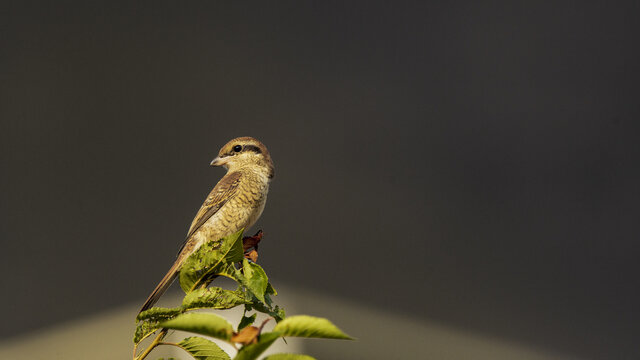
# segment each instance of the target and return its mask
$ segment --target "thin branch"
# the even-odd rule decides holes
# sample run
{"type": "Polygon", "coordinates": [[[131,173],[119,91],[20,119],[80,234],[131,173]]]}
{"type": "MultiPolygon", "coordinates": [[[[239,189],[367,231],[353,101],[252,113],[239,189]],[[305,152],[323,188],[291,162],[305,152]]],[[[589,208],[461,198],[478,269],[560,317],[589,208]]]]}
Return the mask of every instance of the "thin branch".
{"type": "Polygon", "coordinates": [[[167,333],[169,331],[166,329],[162,329],[158,334],[156,337],[146,350],[138,357],[134,357],[134,360],[143,360],[161,341],[167,333]]]}

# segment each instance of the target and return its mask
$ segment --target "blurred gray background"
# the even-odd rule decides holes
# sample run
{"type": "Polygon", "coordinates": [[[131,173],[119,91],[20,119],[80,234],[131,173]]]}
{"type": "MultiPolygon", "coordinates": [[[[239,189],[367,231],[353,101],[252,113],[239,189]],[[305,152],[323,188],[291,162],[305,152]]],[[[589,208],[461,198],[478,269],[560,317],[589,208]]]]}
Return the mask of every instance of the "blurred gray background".
{"type": "Polygon", "coordinates": [[[222,145],[232,137],[248,135],[261,139],[271,151],[277,168],[267,207],[257,226],[266,232],[260,260],[272,279],[422,322],[428,321],[588,359],[638,359],[640,285],[638,256],[640,95],[638,3],[469,1],[433,3],[429,2],[169,2],[3,1],[0,5],[0,213],[2,317],[0,335],[6,338],[144,299],[171,264],[199,205],[225,171],[207,166],[222,145]]]}

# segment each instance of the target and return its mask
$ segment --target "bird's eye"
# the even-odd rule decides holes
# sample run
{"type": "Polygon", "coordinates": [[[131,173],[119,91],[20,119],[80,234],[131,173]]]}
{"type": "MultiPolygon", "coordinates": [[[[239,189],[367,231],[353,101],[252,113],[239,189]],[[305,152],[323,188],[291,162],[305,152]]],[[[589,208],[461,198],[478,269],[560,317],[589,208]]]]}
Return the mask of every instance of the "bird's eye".
{"type": "Polygon", "coordinates": [[[236,152],[240,152],[242,150],[242,146],[240,145],[236,145],[233,147],[233,151],[236,152]]]}

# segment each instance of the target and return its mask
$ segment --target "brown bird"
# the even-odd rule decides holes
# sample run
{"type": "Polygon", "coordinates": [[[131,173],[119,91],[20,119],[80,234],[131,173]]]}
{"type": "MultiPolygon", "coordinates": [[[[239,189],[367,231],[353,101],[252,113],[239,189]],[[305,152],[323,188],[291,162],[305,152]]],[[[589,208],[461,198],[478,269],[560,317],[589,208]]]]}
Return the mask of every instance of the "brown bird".
{"type": "Polygon", "coordinates": [[[220,149],[218,156],[211,162],[210,166],[222,166],[227,169],[227,173],[216,185],[210,193],[197,213],[188,232],[185,243],[175,262],[145,302],[140,311],[146,310],[153,306],[171,284],[178,274],[185,260],[202,245],[210,240],[216,240],[236,232],[242,228],[249,229],[257,220],[263,211],[266,201],[270,181],[274,176],[274,166],[267,148],[257,139],[250,137],[240,137],[231,140],[220,149]]]}

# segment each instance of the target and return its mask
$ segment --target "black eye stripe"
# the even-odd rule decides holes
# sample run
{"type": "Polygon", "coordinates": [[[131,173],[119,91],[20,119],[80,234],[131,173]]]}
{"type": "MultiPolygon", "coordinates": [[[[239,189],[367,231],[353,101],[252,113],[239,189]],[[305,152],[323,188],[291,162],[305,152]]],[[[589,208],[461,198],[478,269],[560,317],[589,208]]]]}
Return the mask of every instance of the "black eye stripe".
{"type": "Polygon", "coordinates": [[[261,151],[259,147],[254,145],[245,145],[243,150],[250,151],[257,153],[261,153],[261,151]]]}
{"type": "Polygon", "coordinates": [[[231,156],[236,154],[240,152],[249,151],[256,153],[262,153],[261,149],[257,146],[253,145],[246,145],[242,146],[240,145],[236,145],[228,152],[227,156],[231,156]]]}

